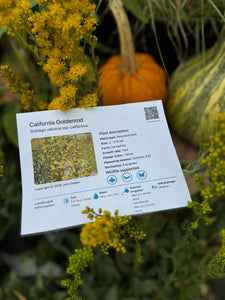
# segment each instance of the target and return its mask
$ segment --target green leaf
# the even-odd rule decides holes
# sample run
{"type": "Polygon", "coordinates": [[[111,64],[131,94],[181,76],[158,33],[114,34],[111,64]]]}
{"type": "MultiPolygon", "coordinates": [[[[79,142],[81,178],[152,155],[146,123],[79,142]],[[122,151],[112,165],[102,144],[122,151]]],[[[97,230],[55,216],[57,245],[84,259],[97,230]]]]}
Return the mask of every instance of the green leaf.
{"type": "Polygon", "coordinates": [[[100,277],[102,281],[103,279],[105,283],[111,285],[109,284],[120,283],[122,279],[120,273],[116,267],[115,263],[114,263],[113,259],[108,256],[99,256],[100,261],[99,262],[96,269],[99,279],[100,277]]]}
{"type": "Polygon", "coordinates": [[[197,162],[193,162],[191,165],[193,169],[194,172],[199,171],[200,167],[201,166],[199,161],[195,161],[197,162]]]}
{"type": "Polygon", "coordinates": [[[132,292],[134,296],[138,296],[139,298],[140,294],[141,288],[141,283],[138,277],[134,277],[132,280],[132,292]]]}
{"type": "Polygon", "coordinates": [[[39,5],[36,0],[29,0],[29,2],[30,2],[32,7],[31,8],[33,13],[37,11],[41,11],[42,9],[43,4],[39,5]]]}
{"type": "Polygon", "coordinates": [[[149,223],[148,221],[146,228],[145,226],[145,231],[147,235],[153,237],[155,236],[162,231],[165,225],[166,221],[165,217],[159,213],[155,213],[150,216],[149,223]]]}
{"type": "Polygon", "coordinates": [[[101,43],[98,41],[96,45],[96,50],[100,51],[101,53],[109,55],[114,55],[119,53],[117,52],[119,52],[117,48],[112,48],[108,46],[103,43],[101,43]]]}
{"type": "Polygon", "coordinates": [[[98,300],[98,299],[95,294],[94,290],[90,287],[84,284],[84,285],[81,286],[81,289],[80,294],[83,299],[88,300],[98,300]]]}
{"type": "Polygon", "coordinates": [[[144,296],[149,294],[153,292],[153,291],[157,291],[159,289],[157,285],[157,282],[153,280],[149,279],[148,279],[141,281],[141,295],[144,296]]]}
{"type": "Polygon", "coordinates": [[[128,10],[136,17],[141,21],[145,23],[148,21],[144,14],[143,13],[143,12],[138,0],[122,0],[123,3],[127,10],[128,10]]]}
{"type": "Polygon", "coordinates": [[[118,295],[118,286],[116,285],[112,285],[107,291],[105,295],[104,296],[103,300],[119,300],[118,295]]]}
{"type": "Polygon", "coordinates": [[[181,164],[182,169],[187,168],[189,164],[187,160],[184,160],[181,164]]]}
{"type": "MultiPolygon", "coordinates": [[[[150,295],[153,291],[158,291],[159,289],[159,288],[156,281],[151,279],[147,279],[141,280],[137,277],[134,277],[132,281],[132,291],[133,295],[137,297],[146,296],[150,295]]],[[[106,300],[105,298],[104,300],[106,300]]]]}
{"type": "Polygon", "coordinates": [[[84,62],[86,65],[90,65],[89,66],[88,70],[86,74],[88,81],[93,82],[95,82],[96,79],[95,76],[94,68],[91,60],[86,54],[84,57],[84,62]]]}
{"type": "MultiPolygon", "coordinates": [[[[0,233],[0,241],[2,241],[8,231],[12,228],[13,222],[10,218],[11,218],[11,216],[5,208],[3,212],[3,209],[1,209],[0,216],[1,219],[0,224],[1,228],[0,233]]],[[[1,300],[1,296],[0,298],[1,300]]]]}
{"type": "Polygon", "coordinates": [[[2,84],[0,84],[0,93],[6,90],[6,86],[2,84]]]}
{"type": "Polygon", "coordinates": [[[199,156],[199,160],[203,159],[208,153],[209,152],[210,144],[208,143],[201,143],[200,145],[199,156]]]}
{"type": "Polygon", "coordinates": [[[3,34],[7,31],[7,28],[3,26],[0,26],[0,38],[1,38],[3,34]]]}
{"type": "Polygon", "coordinates": [[[200,158],[199,160],[194,162],[191,164],[190,165],[187,161],[183,161],[181,165],[181,166],[183,170],[184,174],[188,174],[201,173],[205,171],[206,171],[207,167],[208,166],[202,166],[200,163],[200,158]]]}
{"type": "Polygon", "coordinates": [[[160,248],[159,251],[160,255],[165,258],[170,258],[170,254],[163,248],[160,248]]]}
{"type": "Polygon", "coordinates": [[[46,102],[48,101],[49,97],[47,93],[38,93],[34,95],[34,99],[35,98],[38,100],[46,102]]]}
{"type": "Polygon", "coordinates": [[[32,8],[37,5],[37,4],[36,0],[29,0],[30,4],[31,2],[32,8]]]}
{"type": "Polygon", "coordinates": [[[19,111],[15,110],[10,110],[5,113],[3,119],[3,123],[4,129],[9,138],[13,143],[17,148],[18,146],[17,127],[16,122],[16,113],[19,111]]]}

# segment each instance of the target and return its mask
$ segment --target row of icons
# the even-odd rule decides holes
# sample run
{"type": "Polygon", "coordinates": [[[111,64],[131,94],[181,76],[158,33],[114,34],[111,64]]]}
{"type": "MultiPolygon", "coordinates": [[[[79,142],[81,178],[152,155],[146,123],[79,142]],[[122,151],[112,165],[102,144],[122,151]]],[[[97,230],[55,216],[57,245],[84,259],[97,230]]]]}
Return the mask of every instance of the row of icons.
{"type": "MultiPolygon", "coordinates": [[[[147,172],[144,170],[139,170],[136,174],[137,179],[141,180],[145,180],[147,177],[147,172]]],[[[124,182],[130,182],[132,179],[133,178],[131,173],[127,172],[125,173],[123,173],[121,177],[124,182]]],[[[118,180],[117,176],[113,175],[111,175],[107,177],[107,182],[111,185],[112,185],[116,184],[118,180]]]]}
{"type": "MultiPolygon", "coordinates": [[[[130,192],[129,188],[125,187],[122,193],[121,194],[121,195],[128,194],[130,192]]],[[[99,196],[96,192],[93,197],[94,199],[98,199],[99,197],[99,196]]]]}
{"type": "MultiPolygon", "coordinates": [[[[125,187],[122,193],[121,194],[121,195],[128,194],[130,192],[129,188],[125,187]]],[[[69,204],[70,202],[69,197],[68,199],[67,197],[63,199],[63,203],[65,204],[69,204]]],[[[98,193],[94,193],[93,198],[94,199],[98,199],[99,198],[99,194],[98,193]]]]}
{"type": "MultiPolygon", "coordinates": [[[[130,191],[131,190],[127,187],[125,187],[122,192],[121,195],[128,194],[130,191]]],[[[69,204],[70,201],[69,198],[64,198],[63,201],[64,204],[69,204]]],[[[94,193],[93,198],[94,199],[98,199],[100,197],[98,193],[94,193]]],[[[152,189],[154,189],[158,188],[157,184],[156,186],[152,185],[152,189]]]]}

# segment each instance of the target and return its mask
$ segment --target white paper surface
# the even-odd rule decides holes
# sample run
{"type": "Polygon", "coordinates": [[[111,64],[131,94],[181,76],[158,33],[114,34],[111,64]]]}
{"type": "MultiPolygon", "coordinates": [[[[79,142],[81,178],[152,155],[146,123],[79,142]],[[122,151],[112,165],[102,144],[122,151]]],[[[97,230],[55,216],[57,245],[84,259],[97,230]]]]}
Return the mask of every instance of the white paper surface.
{"type": "Polygon", "coordinates": [[[47,111],[17,114],[17,121],[22,181],[22,205],[21,234],[25,235],[38,233],[80,225],[87,222],[87,217],[80,212],[87,206],[96,209],[100,208],[113,212],[118,209],[120,215],[136,215],[183,207],[191,200],[190,196],[170,135],[161,101],[150,101],[130,104],[82,109],[72,109],[67,112],[57,111],[47,111]]]}

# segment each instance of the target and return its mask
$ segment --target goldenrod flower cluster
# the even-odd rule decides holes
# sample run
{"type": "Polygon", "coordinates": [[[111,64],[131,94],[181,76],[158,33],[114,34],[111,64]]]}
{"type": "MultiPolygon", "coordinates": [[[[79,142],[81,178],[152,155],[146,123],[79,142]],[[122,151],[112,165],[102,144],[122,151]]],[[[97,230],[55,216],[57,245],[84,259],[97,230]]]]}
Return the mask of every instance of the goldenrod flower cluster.
{"type": "Polygon", "coordinates": [[[94,254],[92,248],[100,245],[104,253],[107,254],[110,247],[117,251],[126,252],[125,244],[126,236],[133,237],[136,241],[136,253],[138,261],[141,261],[142,257],[141,248],[138,241],[144,238],[145,235],[142,229],[144,222],[141,220],[137,220],[133,219],[129,216],[119,216],[119,212],[117,209],[112,217],[110,212],[106,210],[104,211],[100,208],[97,213],[91,208],[87,207],[82,213],[87,215],[88,218],[93,222],[85,224],[82,228],[80,238],[83,245],[83,249],[76,249],[74,254],[69,257],[69,266],[67,269],[67,274],[72,275],[74,279],[67,279],[62,281],[62,285],[68,288],[68,293],[71,297],[67,298],[67,300],[77,299],[78,300],[83,300],[79,295],[78,290],[79,286],[83,284],[83,280],[81,277],[81,272],[88,267],[89,262],[94,259],[94,254]]]}
{"type": "Polygon", "coordinates": [[[188,207],[193,209],[194,213],[198,216],[205,215],[212,211],[212,207],[211,209],[209,202],[205,201],[201,202],[201,203],[194,201],[190,202],[188,202],[188,207]]]}
{"type": "Polygon", "coordinates": [[[95,247],[100,245],[104,253],[108,254],[109,247],[119,252],[126,253],[125,243],[126,241],[126,236],[139,240],[144,239],[145,235],[141,228],[142,225],[143,227],[143,223],[140,219],[136,224],[130,216],[119,216],[119,211],[116,209],[113,217],[110,212],[106,210],[102,212],[101,208],[98,213],[95,213],[93,209],[87,207],[82,213],[87,215],[90,220],[95,220],[94,222],[86,223],[82,228],[80,237],[81,241],[84,246],[90,246],[95,247]]]}
{"type": "Polygon", "coordinates": [[[20,32],[26,30],[26,28],[28,21],[28,16],[30,15],[31,9],[31,2],[27,0],[19,0],[21,1],[13,0],[0,0],[0,22],[1,26],[4,26],[8,28],[8,30],[9,34],[14,35],[15,35],[15,31],[20,32]]]}
{"type": "Polygon", "coordinates": [[[3,162],[4,158],[4,154],[2,150],[0,150],[0,177],[2,177],[4,173],[4,167],[3,162]]]}
{"type": "Polygon", "coordinates": [[[4,174],[4,167],[1,163],[0,165],[0,176],[1,178],[4,174]]]}
{"type": "Polygon", "coordinates": [[[81,272],[85,270],[84,269],[88,267],[89,260],[90,261],[94,259],[94,255],[91,247],[85,247],[81,249],[75,249],[75,252],[69,258],[69,265],[67,269],[67,274],[72,275],[73,279],[74,280],[68,279],[66,279],[62,281],[62,285],[68,288],[68,293],[71,297],[67,298],[67,300],[78,299],[76,300],[81,300],[82,298],[78,295],[78,291],[77,290],[79,286],[83,284],[83,280],[81,277],[81,272]]]}
{"type": "MultiPolygon", "coordinates": [[[[23,0],[19,1],[11,0],[0,0],[0,24],[8,28],[8,33],[13,35],[21,41],[29,49],[33,52],[47,74],[50,80],[58,89],[58,95],[50,102],[49,109],[56,109],[67,110],[73,107],[83,107],[96,106],[98,103],[98,95],[82,85],[85,81],[91,65],[85,61],[85,44],[89,46],[93,55],[97,39],[92,33],[96,27],[97,22],[93,16],[95,9],[95,5],[89,0],[68,0],[64,1],[52,0],[45,1],[41,0],[37,0],[38,8],[32,12],[32,7],[29,0],[23,0]]],[[[25,105],[26,98],[30,99],[33,95],[31,91],[27,96],[22,99],[25,105]]],[[[28,91],[28,86],[23,87],[28,91]]],[[[24,110],[28,110],[27,106],[24,110]]]]}
{"type": "Polygon", "coordinates": [[[21,96],[20,100],[24,111],[37,111],[47,109],[48,105],[48,104],[43,101],[35,99],[34,96],[34,91],[30,89],[30,84],[22,81],[21,78],[15,75],[14,74],[11,69],[8,65],[3,66],[2,64],[0,67],[0,73],[7,83],[9,87],[11,93],[17,93],[21,95],[21,96]]]}
{"type": "MultiPolygon", "coordinates": [[[[210,145],[208,155],[200,161],[201,165],[208,167],[205,173],[202,177],[199,173],[195,176],[195,180],[198,186],[201,190],[201,194],[203,201],[199,202],[195,201],[188,203],[188,206],[192,208],[196,216],[202,217],[205,221],[207,225],[208,224],[212,223],[212,219],[209,216],[212,211],[211,207],[214,202],[218,200],[225,195],[225,156],[224,158],[225,150],[225,113],[220,113],[215,120],[215,133],[210,136],[210,145]]],[[[191,226],[196,228],[196,223],[191,226]]]]}
{"type": "Polygon", "coordinates": [[[222,245],[220,249],[217,254],[216,259],[218,264],[224,269],[225,265],[225,229],[222,229],[220,234],[221,234],[222,241],[222,245]]]}
{"type": "Polygon", "coordinates": [[[96,93],[91,93],[93,94],[89,94],[83,97],[80,101],[78,106],[79,108],[88,107],[93,107],[97,106],[99,101],[98,94],[96,93]]]}
{"type": "Polygon", "coordinates": [[[91,4],[89,0],[73,0],[61,1],[51,0],[46,2],[48,9],[40,10],[29,17],[29,21],[31,25],[31,33],[39,48],[39,55],[46,57],[46,61],[43,66],[43,70],[47,73],[52,83],[59,88],[59,96],[52,100],[49,109],[59,109],[64,110],[81,105],[80,102],[82,102],[82,107],[96,106],[98,102],[97,95],[94,93],[95,101],[85,101],[85,93],[81,89],[81,81],[85,76],[88,71],[89,65],[84,63],[84,48],[80,45],[81,41],[90,45],[94,48],[96,43],[96,37],[92,35],[97,23],[93,16],[95,9],[95,5],[91,4]]]}
{"type": "Polygon", "coordinates": [[[205,175],[211,183],[210,187],[208,186],[202,189],[201,194],[206,199],[210,199],[218,197],[219,198],[225,195],[225,182],[224,184],[225,176],[225,161],[224,157],[225,149],[225,113],[220,113],[215,120],[215,134],[210,136],[210,142],[209,155],[204,159],[201,162],[202,165],[207,165],[208,169],[205,175]]]}

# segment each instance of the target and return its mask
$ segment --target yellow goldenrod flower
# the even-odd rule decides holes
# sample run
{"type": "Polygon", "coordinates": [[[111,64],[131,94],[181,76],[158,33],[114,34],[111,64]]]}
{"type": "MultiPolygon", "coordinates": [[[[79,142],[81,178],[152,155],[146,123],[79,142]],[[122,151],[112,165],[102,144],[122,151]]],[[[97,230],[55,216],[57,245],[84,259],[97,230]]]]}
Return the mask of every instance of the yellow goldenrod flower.
{"type": "MultiPolygon", "coordinates": [[[[48,109],[54,109],[67,110],[73,107],[83,107],[96,106],[98,102],[98,96],[94,93],[88,94],[90,91],[90,84],[86,90],[81,83],[86,81],[86,75],[90,68],[90,64],[84,60],[84,52],[83,43],[89,45],[92,53],[97,41],[96,37],[92,34],[97,25],[97,20],[93,17],[95,10],[95,5],[89,0],[72,0],[60,1],[54,0],[42,1],[38,1],[39,5],[45,3],[46,8],[33,11],[29,0],[23,0],[19,1],[11,0],[0,0],[0,24],[7,27],[9,34],[13,35],[29,48],[41,62],[43,69],[47,74],[52,84],[56,86],[58,90],[58,94],[52,100],[48,109]],[[23,39],[26,35],[27,39],[23,39]]],[[[22,83],[20,80],[18,82],[10,80],[11,92],[13,88],[18,92],[18,84],[20,84],[21,89],[21,102],[25,111],[47,109],[47,104],[45,106],[43,101],[39,103],[34,97],[33,91],[29,89],[29,84],[22,83]]]]}
{"type": "MultiPolygon", "coordinates": [[[[192,208],[195,214],[205,220],[205,224],[211,224],[213,220],[209,215],[213,212],[212,209],[212,205],[217,201],[224,197],[225,193],[225,159],[224,155],[225,143],[225,113],[220,113],[215,120],[215,134],[210,135],[210,145],[208,155],[201,160],[200,164],[207,167],[204,175],[199,175],[198,173],[195,177],[195,180],[198,186],[201,190],[202,201],[193,201],[187,204],[192,208]]],[[[196,228],[196,223],[191,225],[192,229],[196,228]]]]}
{"type": "Polygon", "coordinates": [[[95,213],[93,209],[87,207],[82,213],[87,215],[90,220],[96,219],[94,222],[85,224],[82,228],[81,235],[80,234],[81,241],[84,246],[90,246],[95,247],[99,245],[104,253],[108,254],[109,247],[124,253],[126,252],[125,243],[126,241],[124,237],[126,235],[137,240],[142,240],[145,236],[141,228],[143,225],[143,221],[139,220],[139,221],[132,223],[133,219],[129,216],[118,216],[119,212],[117,209],[112,217],[110,211],[104,210],[102,215],[102,209],[99,209],[99,214],[95,213]]]}
{"type": "Polygon", "coordinates": [[[37,111],[42,110],[47,108],[47,103],[41,101],[34,98],[34,91],[30,89],[30,84],[28,83],[23,82],[18,76],[14,75],[14,74],[8,65],[2,66],[4,65],[0,66],[0,73],[2,76],[6,81],[9,86],[11,93],[17,93],[21,95],[21,96],[20,100],[24,111],[37,111]]]}

